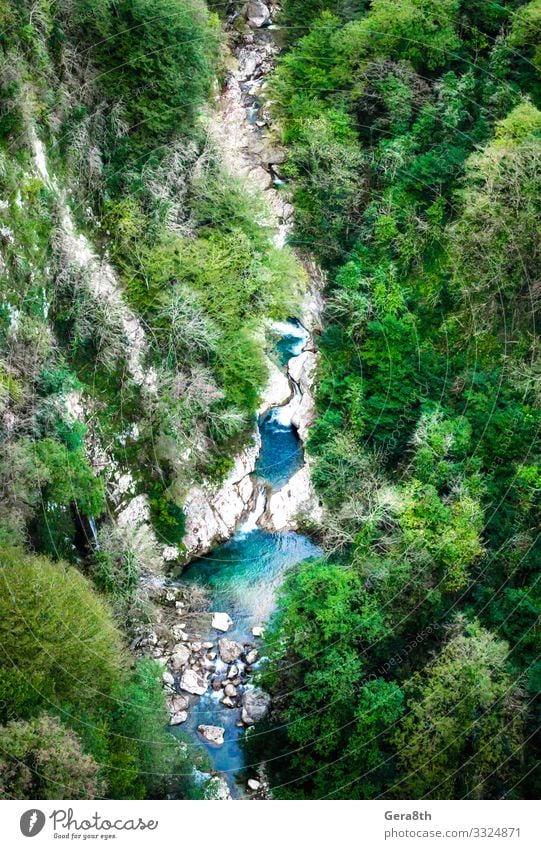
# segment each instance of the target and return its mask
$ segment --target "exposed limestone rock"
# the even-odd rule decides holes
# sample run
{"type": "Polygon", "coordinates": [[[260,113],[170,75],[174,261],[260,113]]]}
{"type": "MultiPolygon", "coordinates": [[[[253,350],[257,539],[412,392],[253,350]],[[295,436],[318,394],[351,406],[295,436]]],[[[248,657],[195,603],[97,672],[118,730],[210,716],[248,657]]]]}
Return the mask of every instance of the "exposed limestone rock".
{"type": "Polygon", "coordinates": [[[240,520],[249,511],[254,490],[253,484],[250,476],[254,469],[260,448],[260,436],[258,430],[254,434],[253,444],[244,449],[236,458],[234,467],[221,487],[198,486],[191,489],[185,502],[184,508],[186,515],[186,533],[183,541],[186,548],[186,560],[206,553],[215,545],[229,538],[240,520]]]}
{"type": "Polygon", "coordinates": [[[173,714],[184,711],[187,711],[189,706],[189,698],[183,695],[176,694],[168,698],[167,703],[167,707],[170,713],[173,714]]]}
{"type": "Polygon", "coordinates": [[[205,740],[213,745],[220,746],[224,744],[224,735],[225,729],[221,727],[209,725],[199,725],[197,730],[205,740]]]}
{"type": "Polygon", "coordinates": [[[290,376],[297,384],[300,390],[300,401],[292,416],[292,424],[296,427],[302,442],[306,442],[309,429],[315,419],[315,403],[311,392],[314,381],[317,359],[317,355],[312,351],[306,350],[297,356],[290,359],[288,363],[288,372],[290,376]]]}
{"type": "Polygon", "coordinates": [[[260,28],[270,21],[270,11],[267,5],[260,0],[250,0],[247,7],[246,16],[248,25],[253,28],[260,28]]]}
{"type": "Polygon", "coordinates": [[[178,670],[185,666],[188,662],[190,657],[190,651],[187,646],[181,644],[176,646],[170,660],[171,666],[174,670],[178,670]]]}
{"type": "Polygon", "coordinates": [[[286,404],[291,399],[292,391],[289,381],[285,373],[279,369],[275,363],[268,358],[267,364],[269,371],[269,379],[266,387],[262,395],[258,414],[262,415],[272,408],[286,404]]]}
{"type": "Polygon", "coordinates": [[[168,672],[164,672],[162,676],[163,684],[168,687],[174,687],[175,680],[173,675],[172,674],[168,672]]]}
{"type": "Polygon", "coordinates": [[[186,722],[188,715],[187,711],[180,711],[171,715],[169,724],[172,726],[175,726],[186,722]]]}
{"type": "Polygon", "coordinates": [[[310,476],[309,467],[305,465],[295,473],[283,487],[270,495],[267,504],[267,508],[260,523],[270,531],[282,531],[288,529],[298,529],[298,516],[304,514],[309,515],[311,520],[318,522],[322,520],[322,508],[314,492],[310,476]]]}

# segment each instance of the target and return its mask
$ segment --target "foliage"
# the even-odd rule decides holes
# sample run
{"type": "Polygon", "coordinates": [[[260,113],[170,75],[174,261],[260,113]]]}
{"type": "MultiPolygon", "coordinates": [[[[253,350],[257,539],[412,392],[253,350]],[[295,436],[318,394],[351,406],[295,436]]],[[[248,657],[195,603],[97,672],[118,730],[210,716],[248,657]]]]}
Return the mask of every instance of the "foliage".
{"type": "Polygon", "coordinates": [[[101,798],[104,788],[98,777],[99,766],[91,756],[84,754],[80,740],[74,732],[64,726],[56,717],[44,713],[29,721],[13,721],[0,728],[0,799],[86,799],[101,798]]]}
{"type": "MultiPolygon", "coordinates": [[[[539,672],[532,659],[539,643],[537,569],[539,558],[539,226],[539,91],[536,64],[538,3],[376,2],[364,10],[357,4],[310,4],[306,23],[280,59],[272,84],[276,112],[289,153],[287,168],[296,207],[295,239],[324,265],[329,277],[317,380],[317,413],[308,441],[313,481],[326,507],[319,536],[331,562],[305,565],[286,581],[270,635],[270,663],[262,675],[274,698],[275,712],[256,746],[258,758],[267,759],[275,794],[292,798],[493,798],[537,795],[539,672]]],[[[288,21],[298,6],[291,0],[281,14],[288,21]]]]}

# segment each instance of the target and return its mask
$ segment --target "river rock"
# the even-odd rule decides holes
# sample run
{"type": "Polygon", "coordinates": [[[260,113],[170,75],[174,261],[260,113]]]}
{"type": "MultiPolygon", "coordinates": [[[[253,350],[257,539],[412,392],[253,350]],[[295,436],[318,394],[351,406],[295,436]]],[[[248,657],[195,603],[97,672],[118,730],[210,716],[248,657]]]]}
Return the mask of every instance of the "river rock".
{"type": "Polygon", "coordinates": [[[313,521],[318,522],[322,521],[323,511],[318,499],[313,489],[308,466],[305,465],[295,473],[283,487],[272,494],[268,500],[266,510],[261,520],[261,524],[269,531],[274,532],[298,529],[298,516],[307,515],[313,521]]]}
{"type": "Polygon", "coordinates": [[[188,715],[187,711],[180,711],[171,715],[169,725],[174,726],[184,723],[188,719],[188,715]]]}
{"type": "Polygon", "coordinates": [[[227,696],[226,696],[221,700],[221,704],[229,708],[233,708],[235,707],[235,703],[231,697],[227,696]]]}
{"type": "Polygon", "coordinates": [[[261,786],[261,782],[255,779],[249,779],[247,783],[248,788],[253,791],[255,791],[259,790],[261,786]]]}
{"type": "Polygon", "coordinates": [[[244,692],[242,699],[242,711],[241,718],[245,725],[252,725],[264,718],[269,710],[271,700],[269,694],[260,689],[255,688],[244,692]]]}
{"type": "Polygon", "coordinates": [[[170,662],[173,669],[178,670],[185,666],[188,662],[190,657],[190,652],[187,646],[180,644],[176,648],[171,656],[170,662]]]}
{"type": "Polygon", "coordinates": [[[167,699],[167,706],[170,713],[172,714],[187,710],[189,706],[189,699],[185,696],[180,694],[176,694],[167,699]]]}
{"type": "Polygon", "coordinates": [[[233,664],[229,669],[227,673],[227,678],[229,679],[233,679],[237,677],[239,673],[239,669],[238,669],[237,665],[233,664]]]}
{"type": "Polygon", "coordinates": [[[224,735],[225,729],[221,727],[209,725],[199,725],[197,730],[205,740],[213,745],[220,746],[224,744],[224,735]]]}
{"type": "Polygon", "coordinates": [[[237,696],[237,691],[235,686],[231,683],[227,683],[224,688],[224,693],[225,691],[226,696],[233,697],[237,696]]]}
{"type": "Polygon", "coordinates": [[[253,665],[257,660],[259,656],[259,652],[255,649],[253,649],[246,653],[246,663],[250,665],[253,665]]]}
{"type": "Polygon", "coordinates": [[[243,652],[243,646],[237,642],[226,638],[219,638],[219,651],[221,659],[226,663],[232,663],[238,659],[243,652]]]}
{"type": "Polygon", "coordinates": [[[256,625],[258,626],[253,626],[252,631],[253,636],[262,638],[264,634],[264,630],[265,630],[263,625],[256,625]]]}
{"type": "Polygon", "coordinates": [[[292,389],[288,379],[285,373],[281,371],[273,361],[267,358],[267,364],[269,376],[267,384],[261,396],[261,402],[258,411],[258,415],[262,415],[272,408],[286,404],[290,399],[292,395],[292,389]]]}
{"type": "Polygon", "coordinates": [[[250,0],[247,7],[246,14],[246,19],[249,26],[253,28],[260,28],[270,21],[270,11],[267,5],[261,0],[250,0]]]}
{"type": "Polygon", "coordinates": [[[203,695],[207,689],[207,683],[203,676],[192,669],[187,669],[183,672],[179,687],[187,692],[196,695],[203,695]]]}
{"type": "Polygon", "coordinates": [[[175,681],[174,676],[170,673],[166,671],[166,672],[163,673],[162,678],[163,684],[167,687],[169,687],[173,688],[175,683],[175,681]]]}
{"type": "Polygon", "coordinates": [[[218,692],[223,686],[223,680],[219,678],[213,678],[211,685],[213,691],[218,692]]]}
{"type": "MultiPolygon", "coordinates": [[[[214,612],[212,616],[212,628],[223,632],[227,632],[234,624],[232,619],[227,613],[223,612],[214,612]]],[[[210,646],[212,649],[212,644],[210,646]]]]}

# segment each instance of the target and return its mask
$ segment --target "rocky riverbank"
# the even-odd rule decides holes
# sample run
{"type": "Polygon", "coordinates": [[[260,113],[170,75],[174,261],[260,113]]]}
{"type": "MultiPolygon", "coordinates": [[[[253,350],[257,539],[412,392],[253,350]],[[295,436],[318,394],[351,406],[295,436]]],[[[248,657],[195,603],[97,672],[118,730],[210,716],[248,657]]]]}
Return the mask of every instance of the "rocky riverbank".
{"type": "MultiPolygon", "coordinates": [[[[138,654],[150,656],[163,666],[162,682],[169,714],[169,723],[172,728],[181,728],[187,722],[190,710],[200,697],[210,692],[226,710],[234,711],[238,728],[249,728],[266,715],[270,706],[270,697],[262,690],[250,684],[249,678],[259,662],[264,630],[264,625],[252,627],[252,640],[238,641],[227,636],[235,624],[229,615],[223,611],[203,612],[194,608],[194,601],[185,587],[173,586],[167,581],[153,587],[152,595],[156,606],[155,622],[152,627],[142,632],[132,645],[132,649],[138,654]]],[[[201,741],[216,747],[223,747],[225,727],[217,725],[199,724],[196,729],[201,741]]],[[[264,774],[253,771],[246,780],[246,792],[251,796],[263,798],[267,792],[264,774]]],[[[218,785],[211,784],[211,791],[218,789],[220,798],[230,798],[226,783],[218,785]]]]}

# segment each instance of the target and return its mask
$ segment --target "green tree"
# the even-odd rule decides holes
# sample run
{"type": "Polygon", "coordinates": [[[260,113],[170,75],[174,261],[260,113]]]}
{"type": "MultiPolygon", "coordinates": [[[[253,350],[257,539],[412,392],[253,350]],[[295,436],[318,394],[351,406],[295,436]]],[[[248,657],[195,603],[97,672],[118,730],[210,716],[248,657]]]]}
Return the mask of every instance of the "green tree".
{"type": "Polygon", "coordinates": [[[506,668],[508,646],[474,622],[453,635],[436,659],[428,665],[423,673],[415,674],[406,684],[406,713],[394,738],[399,766],[404,776],[392,790],[392,796],[418,798],[427,795],[431,798],[490,798],[500,795],[515,782],[521,757],[524,711],[521,693],[512,675],[506,668]]]}

